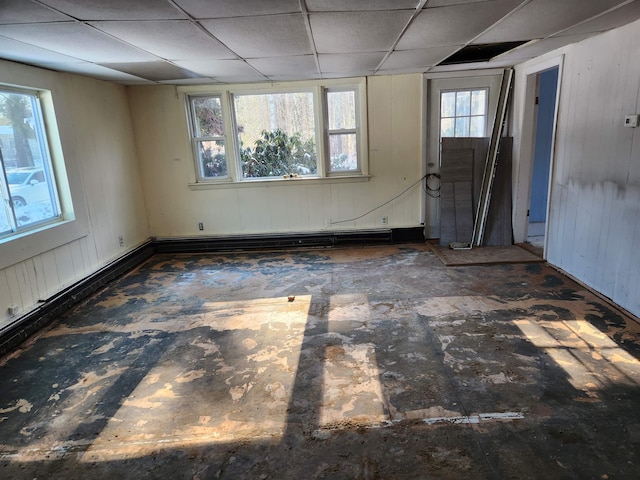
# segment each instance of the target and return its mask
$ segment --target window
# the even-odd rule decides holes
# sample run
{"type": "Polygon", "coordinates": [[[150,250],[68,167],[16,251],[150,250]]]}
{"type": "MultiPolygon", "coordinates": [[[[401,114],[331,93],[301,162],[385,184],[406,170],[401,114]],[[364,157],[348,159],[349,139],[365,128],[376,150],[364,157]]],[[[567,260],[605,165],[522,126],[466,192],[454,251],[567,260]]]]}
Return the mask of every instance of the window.
{"type": "Polygon", "coordinates": [[[2,204],[0,211],[0,238],[29,230],[62,218],[55,179],[53,173],[44,123],[39,99],[37,92],[0,88],[0,193],[2,204]]]}
{"type": "Polygon", "coordinates": [[[197,183],[208,184],[262,180],[278,180],[298,178],[350,177],[366,175],[365,153],[361,148],[367,141],[361,137],[366,130],[359,121],[367,115],[362,111],[365,92],[365,79],[354,79],[282,84],[221,88],[209,93],[206,89],[211,87],[185,87],[196,170],[197,183]]]}
{"type": "Polygon", "coordinates": [[[198,177],[203,179],[221,177],[228,177],[228,167],[225,150],[225,143],[221,96],[197,96],[190,99],[192,129],[193,133],[193,144],[194,154],[197,160],[198,177]]]}
{"type": "Polygon", "coordinates": [[[233,96],[234,111],[237,128],[240,153],[240,160],[243,178],[276,177],[303,175],[317,175],[318,169],[317,162],[314,100],[312,92],[293,92],[291,93],[243,94],[233,96]]]}
{"type": "Polygon", "coordinates": [[[486,128],[487,94],[487,89],[476,89],[472,90],[463,90],[442,92],[440,99],[441,106],[440,111],[440,120],[441,124],[440,133],[440,137],[484,137],[486,128]]]}
{"type": "Polygon", "coordinates": [[[351,172],[359,170],[357,141],[356,100],[356,90],[336,91],[327,90],[326,94],[329,146],[329,172],[351,172]]]}

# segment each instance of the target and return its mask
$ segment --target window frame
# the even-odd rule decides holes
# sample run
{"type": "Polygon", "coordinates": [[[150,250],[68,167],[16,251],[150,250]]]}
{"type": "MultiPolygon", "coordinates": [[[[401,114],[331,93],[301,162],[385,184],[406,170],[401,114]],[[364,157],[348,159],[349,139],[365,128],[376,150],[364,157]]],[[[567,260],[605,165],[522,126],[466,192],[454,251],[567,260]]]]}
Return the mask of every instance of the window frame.
{"type": "Polygon", "coordinates": [[[459,118],[469,118],[469,122],[474,117],[484,117],[484,137],[487,133],[488,119],[489,97],[490,92],[488,87],[474,87],[470,88],[462,88],[441,90],[440,93],[438,114],[439,122],[438,128],[439,130],[439,138],[449,138],[442,136],[442,122],[443,118],[449,118],[453,119],[454,125],[454,136],[450,138],[470,138],[470,136],[462,137],[458,137],[455,135],[456,129],[456,120],[459,118]],[[470,110],[469,115],[456,115],[454,110],[454,115],[449,117],[442,117],[442,99],[444,94],[449,93],[456,93],[456,97],[459,92],[468,92],[472,96],[474,91],[485,91],[484,108],[484,115],[472,115],[470,110]]]}
{"type": "Polygon", "coordinates": [[[231,179],[228,151],[229,147],[227,129],[227,125],[224,119],[223,95],[219,93],[201,94],[187,95],[188,106],[187,113],[188,111],[189,128],[192,146],[192,153],[194,158],[195,164],[196,177],[198,182],[204,182],[212,180],[219,180],[223,181],[231,179]],[[201,136],[197,135],[198,129],[196,123],[195,112],[193,108],[193,99],[198,98],[219,98],[223,120],[223,136],[209,136],[205,135],[201,136]],[[226,170],[227,174],[223,176],[213,177],[206,177],[204,174],[202,160],[199,153],[199,142],[204,141],[221,141],[224,143],[226,170]]]}
{"type": "MultiPolygon", "coordinates": [[[[50,132],[47,117],[51,118],[51,114],[47,115],[47,100],[48,92],[42,90],[25,87],[18,87],[11,85],[0,84],[0,93],[7,93],[23,95],[30,98],[34,124],[33,128],[36,136],[37,146],[41,160],[41,165],[34,165],[33,169],[41,167],[46,180],[53,216],[23,225],[19,224],[8,179],[9,169],[4,158],[0,164],[0,201],[7,214],[9,230],[0,231],[0,245],[48,228],[56,226],[66,221],[65,209],[61,199],[64,192],[61,188],[52,151],[52,136],[58,131],[50,132]]],[[[8,142],[15,144],[15,137],[12,142],[8,142]]]]}
{"type": "Polygon", "coordinates": [[[184,98],[185,114],[187,118],[189,140],[191,147],[194,171],[188,186],[193,189],[210,188],[226,188],[251,185],[262,182],[302,182],[369,181],[367,147],[368,143],[366,123],[367,115],[366,108],[367,88],[366,77],[343,79],[329,79],[314,81],[288,82],[275,82],[267,84],[208,85],[178,87],[178,91],[184,98]],[[240,157],[239,137],[234,133],[237,129],[233,99],[235,95],[292,93],[310,91],[313,95],[317,165],[317,174],[300,176],[292,178],[272,177],[251,177],[243,178],[240,157]],[[194,147],[193,113],[190,99],[196,96],[221,96],[222,112],[226,140],[225,147],[228,173],[228,177],[203,177],[199,169],[197,151],[194,147]],[[341,90],[354,90],[356,97],[355,101],[357,128],[356,134],[359,169],[355,170],[331,172],[328,145],[328,120],[326,108],[326,90],[336,91],[341,90]]]}
{"type": "Polygon", "coordinates": [[[325,145],[326,153],[325,157],[327,174],[333,176],[362,174],[361,147],[361,136],[360,101],[357,87],[343,86],[345,87],[329,87],[323,89],[323,106],[325,110],[325,145]],[[331,93],[338,93],[340,92],[354,92],[355,124],[354,128],[331,129],[329,123],[329,114],[328,109],[329,105],[328,96],[331,93]],[[356,134],[357,169],[345,170],[333,170],[331,167],[331,135],[347,135],[350,134],[356,134]]]}

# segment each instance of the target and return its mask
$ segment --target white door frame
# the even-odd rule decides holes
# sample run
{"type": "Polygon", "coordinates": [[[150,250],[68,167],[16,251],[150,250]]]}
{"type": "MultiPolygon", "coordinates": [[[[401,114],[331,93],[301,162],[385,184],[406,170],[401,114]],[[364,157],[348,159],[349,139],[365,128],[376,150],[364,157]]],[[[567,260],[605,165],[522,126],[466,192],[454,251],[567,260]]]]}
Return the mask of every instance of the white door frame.
{"type": "Polygon", "coordinates": [[[513,196],[514,200],[512,217],[515,243],[523,243],[527,240],[528,215],[533,167],[536,127],[536,114],[535,103],[537,74],[558,67],[558,77],[552,134],[550,168],[546,223],[545,228],[544,255],[546,259],[551,209],[551,197],[553,193],[556,133],[562,76],[563,56],[561,55],[528,65],[521,71],[516,70],[516,80],[513,96],[513,112],[521,112],[520,118],[513,118],[514,149],[513,156],[514,167],[513,172],[513,196]],[[520,134],[518,139],[518,130],[520,134]]]}

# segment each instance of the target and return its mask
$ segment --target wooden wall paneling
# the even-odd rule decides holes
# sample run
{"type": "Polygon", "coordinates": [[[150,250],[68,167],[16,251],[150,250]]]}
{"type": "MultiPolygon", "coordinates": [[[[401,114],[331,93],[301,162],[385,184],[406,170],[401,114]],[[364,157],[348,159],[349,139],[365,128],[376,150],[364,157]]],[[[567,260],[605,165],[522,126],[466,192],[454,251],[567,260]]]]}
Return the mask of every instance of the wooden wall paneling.
{"type": "Polygon", "coordinates": [[[503,137],[500,141],[500,149],[498,155],[494,180],[487,217],[484,240],[483,245],[501,246],[513,244],[512,211],[512,151],[513,139],[510,137],[503,137]]]}
{"type": "MultiPolygon", "coordinates": [[[[441,177],[440,206],[441,210],[440,219],[440,244],[446,246],[453,242],[470,242],[473,229],[473,216],[472,195],[474,152],[471,148],[454,148],[446,149],[442,148],[441,167],[440,173],[441,177]]],[[[456,141],[447,142],[447,146],[456,146],[456,141]]],[[[464,140],[457,145],[468,145],[468,141],[464,140]]]]}
{"type": "Polygon", "coordinates": [[[45,300],[54,293],[55,293],[61,283],[58,273],[54,251],[48,251],[39,256],[42,260],[44,283],[46,287],[45,292],[43,292],[44,297],[40,300],[45,300]]]}

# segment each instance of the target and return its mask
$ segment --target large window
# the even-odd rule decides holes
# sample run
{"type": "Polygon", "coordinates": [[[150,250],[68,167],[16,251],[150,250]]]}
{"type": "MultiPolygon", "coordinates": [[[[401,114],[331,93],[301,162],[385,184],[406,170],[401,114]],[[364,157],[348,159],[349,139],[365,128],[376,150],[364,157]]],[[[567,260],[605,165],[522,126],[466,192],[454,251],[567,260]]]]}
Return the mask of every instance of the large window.
{"type": "Polygon", "coordinates": [[[486,128],[487,94],[487,89],[476,89],[472,90],[463,90],[442,92],[441,97],[440,120],[441,124],[440,133],[440,137],[484,137],[486,128]]]}
{"type": "Polygon", "coordinates": [[[314,101],[313,92],[294,92],[290,93],[242,94],[233,96],[234,113],[238,134],[240,153],[240,160],[243,178],[270,177],[289,177],[297,175],[316,175],[318,171],[317,161],[314,101]]]}
{"type": "Polygon", "coordinates": [[[363,80],[334,83],[330,81],[296,84],[290,88],[280,85],[273,88],[241,86],[218,90],[214,93],[207,93],[204,86],[197,91],[187,90],[191,135],[196,166],[197,182],[213,184],[217,182],[305,178],[340,177],[366,174],[361,146],[364,129],[359,119],[367,117],[361,111],[365,85],[363,80]]]}
{"type": "Polygon", "coordinates": [[[32,229],[61,218],[61,211],[49,153],[48,142],[37,92],[8,89],[0,87],[0,193],[2,204],[0,208],[0,239],[32,229]]]}

